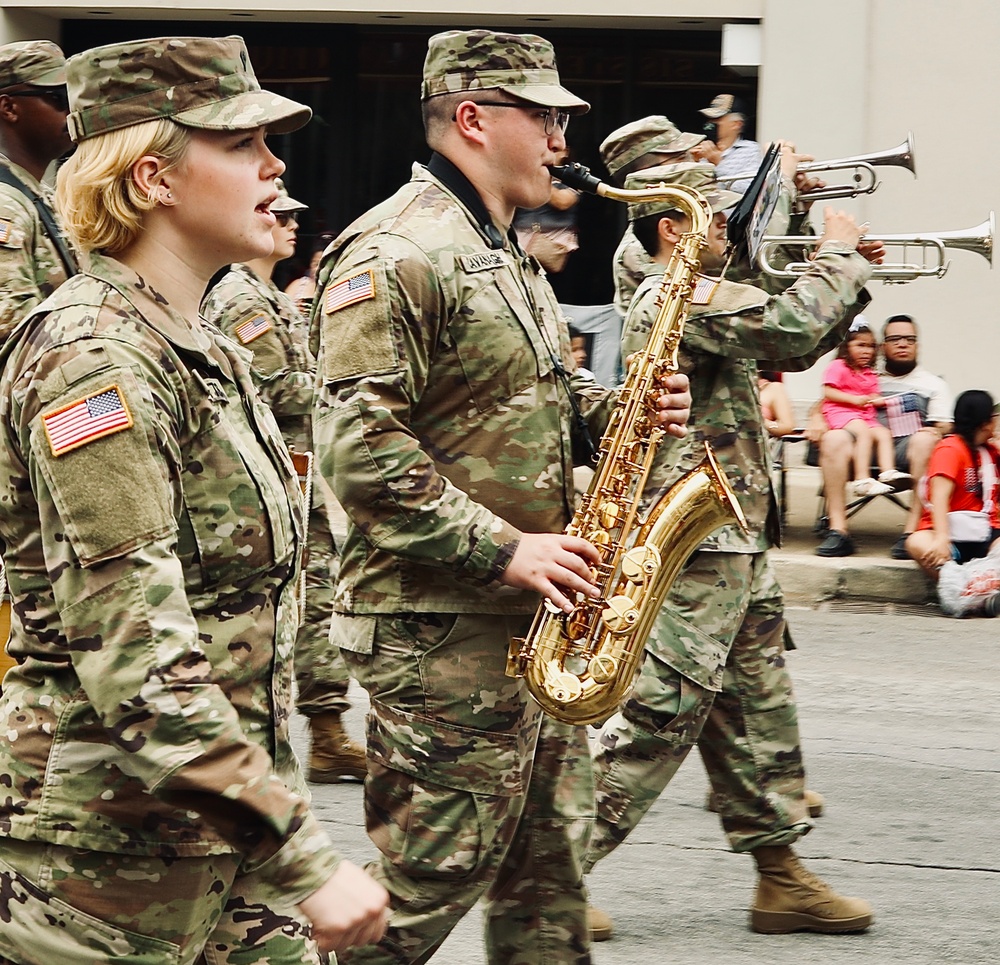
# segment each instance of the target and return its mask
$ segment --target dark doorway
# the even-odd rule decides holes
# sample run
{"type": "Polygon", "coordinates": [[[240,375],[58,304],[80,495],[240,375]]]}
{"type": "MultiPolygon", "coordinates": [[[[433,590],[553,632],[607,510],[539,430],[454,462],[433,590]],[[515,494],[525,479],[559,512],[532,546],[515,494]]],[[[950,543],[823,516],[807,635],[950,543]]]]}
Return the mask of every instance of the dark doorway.
{"type": "MultiPolygon", "coordinates": [[[[412,162],[427,160],[419,112],[419,85],[427,38],[440,28],[377,27],[364,25],[240,22],[237,31],[246,39],[256,72],[264,86],[311,105],[316,116],[303,131],[274,139],[274,150],[288,165],[286,180],[292,195],[311,205],[302,220],[300,259],[307,262],[312,239],[324,232],[337,232],[408,179],[412,162]]],[[[593,105],[589,114],[574,118],[566,135],[574,158],[604,177],[597,147],[612,129],[647,114],[665,114],[683,130],[700,131],[704,120],[698,112],[719,92],[736,93],[752,106],[756,101],[756,78],[739,77],[721,65],[721,28],[716,31],[616,31],[558,28],[527,24],[517,30],[542,33],[555,44],[562,82],[593,105]]],[[[573,304],[602,304],[612,300],[611,259],[626,222],[625,205],[587,195],[579,205],[580,246],[555,282],[560,299],[573,304]]],[[[67,55],[90,47],[139,37],[227,35],[238,25],[210,22],[64,20],[61,42],[67,55]]]]}

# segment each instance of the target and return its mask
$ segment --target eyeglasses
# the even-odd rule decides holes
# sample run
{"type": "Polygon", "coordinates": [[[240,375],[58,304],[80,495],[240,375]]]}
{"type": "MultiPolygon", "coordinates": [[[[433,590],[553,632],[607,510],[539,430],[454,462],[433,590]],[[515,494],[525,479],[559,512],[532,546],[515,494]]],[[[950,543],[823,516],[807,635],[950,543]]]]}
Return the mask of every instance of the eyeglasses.
{"type": "Polygon", "coordinates": [[[546,136],[552,136],[556,130],[564,133],[567,129],[570,116],[568,111],[555,108],[539,109],[529,104],[517,104],[506,102],[476,101],[477,105],[516,109],[532,111],[538,117],[544,119],[544,132],[546,136]]]}
{"type": "Polygon", "coordinates": [[[916,344],[917,340],[917,335],[891,335],[884,338],[884,342],[888,344],[896,344],[900,343],[912,345],[916,344]]]}
{"type": "Polygon", "coordinates": [[[10,97],[20,97],[39,98],[47,100],[60,111],[69,112],[69,104],[67,90],[63,87],[54,87],[52,88],[42,88],[20,91],[10,91],[0,92],[10,97]]]}
{"type": "Polygon", "coordinates": [[[277,224],[283,227],[292,222],[297,224],[298,222],[295,212],[287,211],[282,212],[272,212],[276,219],[277,224]]]}

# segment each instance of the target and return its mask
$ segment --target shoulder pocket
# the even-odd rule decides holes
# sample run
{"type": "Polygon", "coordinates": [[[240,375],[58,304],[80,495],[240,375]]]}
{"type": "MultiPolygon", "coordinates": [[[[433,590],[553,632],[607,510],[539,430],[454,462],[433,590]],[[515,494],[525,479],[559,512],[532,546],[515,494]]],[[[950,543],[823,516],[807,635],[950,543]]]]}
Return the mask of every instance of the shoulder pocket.
{"type": "Polygon", "coordinates": [[[144,397],[134,373],[128,368],[106,369],[76,383],[42,409],[30,428],[30,449],[44,477],[69,542],[83,567],[123,554],[175,530],[175,522],[166,492],[163,472],[154,454],[151,430],[144,415],[150,402],[144,397]]]}

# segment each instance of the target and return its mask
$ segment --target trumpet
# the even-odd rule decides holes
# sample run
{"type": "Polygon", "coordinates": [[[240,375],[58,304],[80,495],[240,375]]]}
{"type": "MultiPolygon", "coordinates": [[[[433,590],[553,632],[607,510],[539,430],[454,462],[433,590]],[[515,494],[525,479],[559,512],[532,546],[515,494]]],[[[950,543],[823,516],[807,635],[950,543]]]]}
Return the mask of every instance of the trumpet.
{"type": "MultiPolygon", "coordinates": [[[[894,148],[869,154],[800,164],[797,168],[797,173],[816,173],[847,170],[853,170],[852,183],[830,185],[798,193],[798,200],[811,202],[841,198],[852,198],[874,192],[880,185],[875,166],[893,166],[905,168],[916,176],[913,136],[912,132],[908,132],[906,139],[894,148]]],[[[746,174],[718,179],[720,184],[727,185],[746,178],[746,174]]]]}
{"type": "MultiPolygon", "coordinates": [[[[887,283],[905,283],[920,277],[943,277],[951,263],[946,260],[945,249],[961,249],[975,252],[986,259],[992,269],[992,261],[995,230],[995,215],[992,210],[985,221],[971,228],[953,231],[904,234],[868,235],[874,239],[881,240],[888,247],[900,247],[904,260],[909,249],[917,249],[921,255],[920,261],[904,261],[874,266],[872,277],[887,283]]],[[[794,278],[804,273],[812,265],[811,261],[791,262],[779,268],[768,259],[774,249],[787,246],[815,247],[821,239],[815,236],[764,236],[757,254],[759,269],[775,277],[794,278]]]]}

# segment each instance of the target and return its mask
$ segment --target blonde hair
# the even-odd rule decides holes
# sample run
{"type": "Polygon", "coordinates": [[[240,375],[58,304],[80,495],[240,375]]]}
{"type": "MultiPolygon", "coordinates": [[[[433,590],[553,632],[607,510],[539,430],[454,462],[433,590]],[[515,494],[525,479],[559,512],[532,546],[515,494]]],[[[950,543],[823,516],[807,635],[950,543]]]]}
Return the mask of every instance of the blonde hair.
{"type": "Polygon", "coordinates": [[[184,155],[191,138],[191,131],[164,117],[101,134],[82,141],[57,174],[55,204],[64,229],[76,247],[86,253],[99,249],[111,254],[122,252],[133,243],[141,230],[145,214],[157,205],[155,192],[145,193],[133,180],[132,167],[143,155],[155,155],[166,160],[165,173],[175,168],[184,155]]]}

